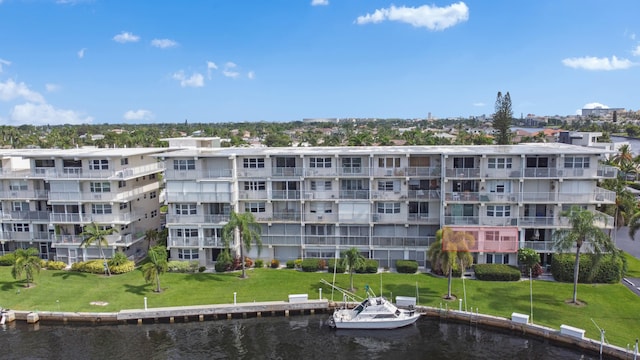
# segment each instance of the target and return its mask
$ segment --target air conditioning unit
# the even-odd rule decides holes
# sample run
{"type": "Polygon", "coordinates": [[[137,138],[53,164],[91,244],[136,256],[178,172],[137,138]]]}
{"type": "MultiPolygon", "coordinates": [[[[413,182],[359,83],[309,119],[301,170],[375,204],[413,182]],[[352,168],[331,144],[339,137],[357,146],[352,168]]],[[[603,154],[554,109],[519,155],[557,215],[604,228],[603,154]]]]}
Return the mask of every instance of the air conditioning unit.
{"type": "Polygon", "coordinates": [[[393,175],[393,170],[391,169],[387,169],[386,171],[386,175],[389,176],[393,175]]]}
{"type": "Polygon", "coordinates": [[[94,194],[94,199],[98,200],[102,199],[102,195],[100,194],[94,194]]]}
{"type": "Polygon", "coordinates": [[[374,222],[378,222],[379,220],[379,215],[375,214],[372,217],[372,221],[374,222]]]}

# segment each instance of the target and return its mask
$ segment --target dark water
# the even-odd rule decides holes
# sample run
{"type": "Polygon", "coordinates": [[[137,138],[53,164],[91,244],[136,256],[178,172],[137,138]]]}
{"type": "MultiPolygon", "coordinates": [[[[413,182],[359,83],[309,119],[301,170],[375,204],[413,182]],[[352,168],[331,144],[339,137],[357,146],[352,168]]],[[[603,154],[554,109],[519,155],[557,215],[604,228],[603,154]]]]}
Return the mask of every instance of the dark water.
{"type": "Polygon", "coordinates": [[[428,319],[421,319],[415,325],[397,330],[367,331],[355,331],[333,330],[324,325],[327,315],[275,317],[166,324],[105,326],[28,325],[20,322],[4,328],[0,333],[0,358],[5,359],[364,359],[596,359],[594,354],[583,355],[581,352],[547,343],[541,340],[493,331],[467,324],[449,323],[428,319]]]}

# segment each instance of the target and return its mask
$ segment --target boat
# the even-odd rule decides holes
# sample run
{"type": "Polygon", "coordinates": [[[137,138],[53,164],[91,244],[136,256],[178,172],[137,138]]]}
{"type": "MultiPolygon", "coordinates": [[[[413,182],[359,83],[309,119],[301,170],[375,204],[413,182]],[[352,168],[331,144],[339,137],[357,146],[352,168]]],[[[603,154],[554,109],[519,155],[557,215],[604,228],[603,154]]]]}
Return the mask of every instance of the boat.
{"type": "Polygon", "coordinates": [[[343,307],[336,309],[328,321],[329,326],[338,329],[394,329],[404,327],[413,324],[420,318],[420,314],[416,312],[414,308],[404,309],[398,307],[382,296],[376,296],[367,285],[365,289],[368,297],[361,299],[358,305],[352,308],[347,307],[348,300],[357,298],[354,294],[339,288],[325,281],[322,282],[333,287],[337,290],[343,293],[343,307]]]}

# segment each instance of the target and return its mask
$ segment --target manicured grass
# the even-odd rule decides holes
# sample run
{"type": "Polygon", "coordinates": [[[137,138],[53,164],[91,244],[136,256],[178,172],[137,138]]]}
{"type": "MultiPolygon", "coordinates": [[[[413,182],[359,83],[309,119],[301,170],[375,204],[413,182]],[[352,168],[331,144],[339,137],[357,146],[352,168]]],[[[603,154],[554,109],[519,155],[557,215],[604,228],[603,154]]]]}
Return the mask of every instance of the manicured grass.
{"type": "MultiPolygon", "coordinates": [[[[220,274],[205,273],[191,274],[166,273],[161,277],[162,293],[153,293],[154,285],[145,283],[140,271],[109,277],[74,272],[42,270],[35,278],[36,287],[24,289],[24,281],[15,281],[10,274],[11,267],[0,267],[0,307],[22,310],[93,312],[113,312],[123,309],[143,308],[146,295],[149,307],[233,303],[233,292],[237,292],[237,302],[286,300],[288,294],[307,293],[311,299],[318,298],[319,288],[323,288],[323,297],[331,299],[331,289],[321,284],[320,279],[332,281],[331,273],[306,273],[285,269],[257,269],[248,271],[249,279],[239,279],[238,273],[220,274]],[[89,305],[94,301],[109,302],[106,306],[89,305]]],[[[533,322],[558,329],[562,323],[584,329],[587,337],[599,339],[599,332],[594,323],[606,330],[606,338],[610,343],[624,347],[635,342],[640,335],[640,299],[622,284],[579,285],[578,297],[588,305],[578,307],[564,303],[572,294],[572,284],[538,280],[532,282],[533,294],[533,322]]],[[[458,309],[458,301],[448,302],[441,300],[447,289],[447,280],[422,273],[412,275],[392,273],[379,274],[356,274],[353,279],[357,294],[363,296],[366,284],[379,294],[381,279],[384,296],[415,296],[417,285],[419,293],[419,305],[458,309]]],[[[491,282],[465,279],[467,309],[509,318],[512,312],[530,314],[530,281],[508,282],[491,282]]],[[[452,291],[458,298],[463,298],[463,280],[454,278],[452,291]]],[[[346,289],[349,285],[349,274],[337,274],[336,285],[346,289]]],[[[333,297],[337,302],[343,298],[337,291],[333,297]]]]}
{"type": "Polygon", "coordinates": [[[627,253],[624,253],[624,256],[627,262],[628,267],[626,277],[633,278],[640,278],[640,259],[638,259],[631,255],[627,253]]]}

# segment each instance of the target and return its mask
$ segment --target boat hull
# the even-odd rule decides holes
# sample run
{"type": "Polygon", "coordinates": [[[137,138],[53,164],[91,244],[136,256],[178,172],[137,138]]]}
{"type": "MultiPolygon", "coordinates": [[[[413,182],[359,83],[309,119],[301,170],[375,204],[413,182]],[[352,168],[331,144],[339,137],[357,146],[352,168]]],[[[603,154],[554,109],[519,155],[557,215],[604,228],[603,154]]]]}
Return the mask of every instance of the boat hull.
{"type": "Polygon", "coordinates": [[[420,318],[420,314],[413,314],[413,315],[400,319],[376,320],[375,319],[369,320],[344,320],[333,318],[333,326],[337,329],[373,329],[371,330],[380,329],[394,329],[404,327],[413,324],[420,318]]]}

